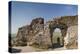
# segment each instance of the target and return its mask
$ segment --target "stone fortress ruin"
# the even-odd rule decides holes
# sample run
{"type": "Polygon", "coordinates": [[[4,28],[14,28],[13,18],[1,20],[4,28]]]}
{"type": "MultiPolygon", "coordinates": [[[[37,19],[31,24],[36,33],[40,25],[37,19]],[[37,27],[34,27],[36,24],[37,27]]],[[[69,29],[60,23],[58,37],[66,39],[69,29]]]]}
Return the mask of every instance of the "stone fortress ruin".
{"type": "Polygon", "coordinates": [[[53,20],[47,21],[48,22],[44,23],[44,18],[41,18],[41,17],[33,19],[30,25],[27,25],[19,28],[18,31],[16,38],[16,42],[15,45],[18,46],[27,46],[27,45],[31,46],[35,46],[39,48],[45,49],[46,48],[47,49],[54,46],[53,41],[54,43],[53,38],[53,34],[55,29],[58,28],[62,31],[61,32],[62,36],[61,35],[62,39],[62,46],[66,48],[66,49],[70,48],[74,49],[78,47],[78,40],[77,42],[78,38],[78,15],[74,16],[63,16],[59,18],[54,18],[53,20]]]}

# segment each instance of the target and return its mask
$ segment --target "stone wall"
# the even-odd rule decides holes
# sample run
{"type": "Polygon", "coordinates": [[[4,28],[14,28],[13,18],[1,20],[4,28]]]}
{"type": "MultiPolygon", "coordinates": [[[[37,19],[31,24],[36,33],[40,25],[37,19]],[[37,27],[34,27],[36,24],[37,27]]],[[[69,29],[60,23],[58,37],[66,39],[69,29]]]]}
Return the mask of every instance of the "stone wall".
{"type": "Polygon", "coordinates": [[[63,43],[65,43],[64,47],[70,49],[76,48],[74,49],[78,48],[78,26],[74,25],[76,26],[72,26],[68,27],[66,36],[64,38],[65,42],[63,43]]]}
{"type": "MultiPolygon", "coordinates": [[[[59,29],[60,27],[62,34],[64,38],[68,32],[67,31],[68,28],[75,25],[76,26],[78,26],[78,16],[77,15],[75,16],[64,16],[59,18],[53,19],[55,20],[47,21],[44,25],[44,18],[41,18],[41,17],[33,19],[30,25],[27,25],[22,27],[18,29],[18,32],[16,38],[16,45],[19,46],[28,46],[26,45],[33,46],[37,46],[39,48],[48,48],[52,46],[52,41],[51,43],[52,39],[51,41],[52,38],[51,33],[55,31],[52,30],[58,27],[59,29]]],[[[73,27],[72,29],[74,29],[73,27]]],[[[77,37],[76,35],[75,37],[77,37]]]]}

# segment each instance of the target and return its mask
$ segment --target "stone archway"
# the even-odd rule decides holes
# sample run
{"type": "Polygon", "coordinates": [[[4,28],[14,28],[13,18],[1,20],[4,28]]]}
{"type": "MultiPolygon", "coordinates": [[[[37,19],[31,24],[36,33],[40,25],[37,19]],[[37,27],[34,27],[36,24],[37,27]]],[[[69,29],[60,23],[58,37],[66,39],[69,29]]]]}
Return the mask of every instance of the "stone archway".
{"type": "Polygon", "coordinates": [[[63,47],[64,43],[63,41],[63,37],[61,31],[61,29],[59,28],[55,28],[53,34],[52,38],[53,40],[53,48],[58,48],[63,47]]]}
{"type": "Polygon", "coordinates": [[[59,28],[61,30],[62,38],[63,43],[62,41],[64,47],[64,38],[66,35],[67,30],[67,26],[65,24],[61,23],[57,23],[53,24],[55,23],[49,25],[50,31],[50,35],[52,47],[53,47],[53,40],[52,36],[53,38],[53,33],[56,28],[59,28]]]}

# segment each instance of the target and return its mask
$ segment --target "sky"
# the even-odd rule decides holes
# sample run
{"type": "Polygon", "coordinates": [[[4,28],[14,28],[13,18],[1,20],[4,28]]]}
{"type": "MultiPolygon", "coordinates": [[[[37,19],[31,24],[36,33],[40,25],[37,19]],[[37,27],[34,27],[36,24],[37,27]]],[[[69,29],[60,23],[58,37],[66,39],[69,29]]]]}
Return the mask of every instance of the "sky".
{"type": "Polygon", "coordinates": [[[43,19],[46,21],[50,20],[56,17],[65,16],[69,16],[73,15],[71,16],[79,14],[78,13],[78,9],[77,5],[70,5],[66,4],[68,5],[64,4],[56,4],[42,3],[37,3],[23,2],[13,1],[11,7],[12,7],[11,12],[11,33],[17,33],[18,32],[18,28],[23,27],[21,26],[29,25],[31,23],[32,19],[39,17],[45,18],[43,19]]]}

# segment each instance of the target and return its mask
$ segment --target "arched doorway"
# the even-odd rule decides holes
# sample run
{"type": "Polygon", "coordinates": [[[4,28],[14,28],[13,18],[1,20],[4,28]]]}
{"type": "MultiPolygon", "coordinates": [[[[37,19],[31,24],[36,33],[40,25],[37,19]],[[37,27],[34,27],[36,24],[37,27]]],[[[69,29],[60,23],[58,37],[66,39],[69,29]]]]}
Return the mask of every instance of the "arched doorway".
{"type": "Polygon", "coordinates": [[[55,28],[53,34],[52,39],[53,39],[52,43],[54,48],[56,48],[63,47],[64,43],[63,42],[63,37],[61,31],[61,29],[59,28],[55,28]]]}
{"type": "MultiPolygon", "coordinates": [[[[67,26],[66,25],[62,23],[54,24],[53,23],[49,25],[50,31],[50,35],[52,47],[53,48],[63,47],[64,45],[64,37],[66,36],[67,26]],[[53,34],[56,28],[58,28],[61,32],[60,31],[61,35],[62,40],[61,38],[62,42],[63,43],[59,43],[60,42],[60,38],[58,36],[57,38],[57,42],[60,44],[62,45],[60,45],[55,47],[54,42],[53,44],[54,40],[53,42],[53,37],[54,35],[53,34]]],[[[55,37],[55,39],[56,39],[56,38],[55,37]]]]}

